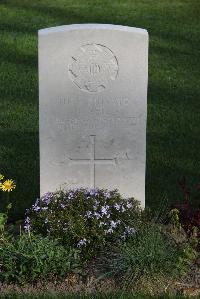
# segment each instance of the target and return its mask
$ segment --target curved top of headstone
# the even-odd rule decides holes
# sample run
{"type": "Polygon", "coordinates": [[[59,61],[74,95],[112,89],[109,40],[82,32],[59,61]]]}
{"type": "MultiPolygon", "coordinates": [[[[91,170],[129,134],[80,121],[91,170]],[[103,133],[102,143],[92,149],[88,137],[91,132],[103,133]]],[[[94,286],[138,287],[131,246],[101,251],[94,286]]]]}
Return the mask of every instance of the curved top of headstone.
{"type": "Polygon", "coordinates": [[[147,35],[149,35],[148,34],[147,30],[139,28],[127,26],[118,25],[108,24],[101,24],[93,23],[90,23],[86,24],[76,24],[59,26],[42,29],[38,31],[39,35],[43,35],[48,34],[65,31],[80,30],[88,30],[92,29],[103,30],[113,30],[129,32],[142,34],[147,35]]]}

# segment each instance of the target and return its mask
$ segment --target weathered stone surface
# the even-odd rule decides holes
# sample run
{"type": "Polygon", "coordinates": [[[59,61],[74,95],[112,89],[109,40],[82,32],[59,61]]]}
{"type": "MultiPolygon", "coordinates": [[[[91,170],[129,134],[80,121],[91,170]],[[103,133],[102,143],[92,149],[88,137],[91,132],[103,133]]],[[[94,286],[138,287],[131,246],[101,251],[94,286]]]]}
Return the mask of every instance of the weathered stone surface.
{"type": "Polygon", "coordinates": [[[43,29],[39,31],[39,65],[40,127],[40,164],[41,194],[64,187],[101,187],[110,189],[117,188],[125,196],[133,196],[141,201],[143,206],[145,201],[145,173],[146,139],[147,93],[148,61],[148,35],[146,30],[118,25],[80,24],[43,29]]]}

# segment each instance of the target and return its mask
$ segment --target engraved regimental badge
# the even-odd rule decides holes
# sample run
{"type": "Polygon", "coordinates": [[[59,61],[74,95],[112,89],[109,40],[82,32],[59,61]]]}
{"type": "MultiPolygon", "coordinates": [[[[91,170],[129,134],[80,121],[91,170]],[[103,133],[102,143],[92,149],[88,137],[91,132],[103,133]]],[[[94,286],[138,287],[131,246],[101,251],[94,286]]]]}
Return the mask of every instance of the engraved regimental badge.
{"type": "Polygon", "coordinates": [[[112,51],[104,45],[96,44],[87,44],[80,47],[75,54],[71,59],[68,69],[70,77],[73,83],[79,88],[84,91],[91,92],[100,92],[104,90],[108,86],[111,81],[115,80],[118,74],[118,62],[116,57],[112,51]]]}

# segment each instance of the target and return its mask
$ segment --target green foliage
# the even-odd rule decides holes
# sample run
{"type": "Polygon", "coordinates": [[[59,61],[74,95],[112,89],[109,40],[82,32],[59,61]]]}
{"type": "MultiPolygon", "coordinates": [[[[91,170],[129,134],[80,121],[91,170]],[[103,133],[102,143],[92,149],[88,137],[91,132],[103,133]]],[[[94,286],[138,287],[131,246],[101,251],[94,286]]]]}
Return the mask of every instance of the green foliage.
{"type": "Polygon", "coordinates": [[[41,294],[43,295],[37,294],[38,295],[30,294],[23,294],[25,295],[15,293],[11,294],[5,295],[0,296],[1,299],[114,299],[112,298],[119,299],[186,299],[190,297],[183,295],[175,295],[171,296],[167,294],[163,294],[160,296],[155,296],[140,294],[125,293],[114,293],[114,292],[110,294],[97,294],[99,293],[87,295],[81,294],[78,295],[74,294],[70,295],[71,294],[41,294]]]}
{"type": "Polygon", "coordinates": [[[179,215],[180,214],[179,210],[174,208],[174,209],[171,210],[169,214],[170,217],[170,221],[173,227],[173,229],[174,231],[178,229],[181,229],[181,227],[179,215]]]}
{"type": "MultiPolygon", "coordinates": [[[[175,183],[180,176],[186,172],[193,182],[194,177],[199,177],[199,154],[200,150],[199,117],[200,102],[198,101],[200,92],[199,85],[199,46],[200,42],[199,9],[199,0],[165,0],[161,1],[149,0],[109,0],[60,0],[56,1],[48,0],[0,0],[0,38],[1,42],[0,53],[0,157],[1,164],[0,168],[16,178],[18,183],[15,194],[15,201],[12,214],[18,219],[24,215],[25,208],[31,205],[39,193],[39,147],[38,124],[38,85],[37,48],[38,44],[37,31],[42,28],[67,24],[88,23],[108,23],[126,25],[148,29],[149,35],[149,62],[147,144],[147,162],[146,191],[147,205],[154,209],[158,206],[162,192],[166,192],[170,199],[177,198],[177,187],[175,183]]],[[[193,198],[193,203],[198,204],[198,198],[193,198]]]]}
{"type": "Polygon", "coordinates": [[[8,219],[7,214],[3,213],[0,213],[0,234],[4,232],[6,221],[7,223],[7,217],[8,219]]]}
{"type": "Polygon", "coordinates": [[[5,243],[0,244],[0,263],[1,267],[0,272],[0,281],[22,283],[35,281],[39,279],[42,280],[54,278],[63,278],[67,274],[71,272],[76,272],[80,268],[79,251],[68,247],[66,248],[60,245],[57,240],[52,240],[47,237],[42,237],[37,235],[24,234],[17,239],[13,239],[5,243]]]}
{"type": "Polygon", "coordinates": [[[15,182],[11,179],[9,179],[5,180],[4,175],[0,173],[0,191],[5,192],[3,193],[7,192],[7,196],[5,201],[4,202],[4,206],[5,206],[0,213],[0,233],[1,237],[3,237],[5,226],[7,222],[8,218],[9,211],[11,210],[12,206],[12,204],[9,199],[9,194],[16,186],[15,182]]]}
{"type": "Polygon", "coordinates": [[[182,254],[178,257],[177,268],[179,271],[181,275],[183,275],[187,274],[188,269],[191,264],[191,262],[197,258],[198,256],[198,254],[196,250],[195,250],[193,245],[188,242],[183,246],[182,254]]]}
{"type": "Polygon", "coordinates": [[[29,211],[25,223],[25,229],[30,229],[37,233],[40,232],[46,235],[50,235],[54,237],[58,236],[63,243],[71,246],[80,248],[85,259],[89,258],[95,254],[108,243],[124,240],[129,236],[135,233],[135,227],[130,227],[129,223],[137,223],[140,214],[140,210],[138,202],[132,198],[124,200],[116,190],[112,191],[96,189],[85,189],[81,188],[67,191],[59,191],[55,193],[48,193],[36,201],[36,202],[29,211]]]}
{"type": "MultiPolygon", "coordinates": [[[[171,244],[169,240],[164,236],[159,225],[150,223],[142,227],[141,227],[137,234],[119,247],[114,250],[114,254],[112,258],[109,258],[107,262],[109,263],[110,273],[116,275],[120,277],[123,276],[128,285],[132,282],[142,281],[144,277],[149,279],[149,278],[169,276],[172,277],[180,274],[180,270],[182,270],[185,266],[185,260],[181,260],[182,257],[185,256],[184,251],[171,244]]],[[[191,258],[188,257],[187,261],[191,258]]]]}

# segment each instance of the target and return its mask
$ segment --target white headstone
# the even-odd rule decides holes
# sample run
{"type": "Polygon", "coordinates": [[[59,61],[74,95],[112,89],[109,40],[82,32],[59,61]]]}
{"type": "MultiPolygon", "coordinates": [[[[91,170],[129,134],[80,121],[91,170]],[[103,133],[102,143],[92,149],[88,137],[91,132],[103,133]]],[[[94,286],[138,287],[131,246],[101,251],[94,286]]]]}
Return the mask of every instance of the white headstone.
{"type": "Polygon", "coordinates": [[[143,207],[145,203],[145,176],[146,142],[147,92],[148,68],[148,34],[146,30],[126,26],[95,24],[79,24],[43,29],[39,31],[39,94],[40,100],[39,104],[40,116],[40,182],[41,194],[61,188],[86,187],[96,187],[112,189],[118,189],[125,196],[132,196],[141,201],[143,207]]]}

